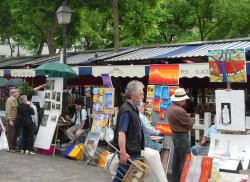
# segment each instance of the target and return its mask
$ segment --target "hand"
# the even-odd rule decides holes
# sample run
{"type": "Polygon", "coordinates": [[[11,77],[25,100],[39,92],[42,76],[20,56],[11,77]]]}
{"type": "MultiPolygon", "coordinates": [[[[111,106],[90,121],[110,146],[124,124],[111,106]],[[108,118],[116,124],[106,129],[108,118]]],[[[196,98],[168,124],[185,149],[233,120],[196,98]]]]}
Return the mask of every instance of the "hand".
{"type": "Polygon", "coordinates": [[[70,121],[72,119],[67,115],[65,118],[67,118],[65,119],[70,121]]]}
{"type": "Polygon", "coordinates": [[[13,124],[13,121],[9,121],[9,125],[11,126],[15,126],[13,124]]]}
{"type": "Polygon", "coordinates": [[[127,160],[131,157],[126,153],[120,153],[120,163],[126,165],[127,165],[127,160]]]}
{"type": "Polygon", "coordinates": [[[42,84],[44,85],[41,85],[41,88],[46,88],[46,84],[42,84]]]}
{"type": "Polygon", "coordinates": [[[29,105],[31,108],[33,104],[30,102],[29,105]]]}
{"type": "Polygon", "coordinates": [[[35,126],[35,130],[39,129],[38,128],[38,126],[35,126]]]}
{"type": "Polygon", "coordinates": [[[77,131],[81,131],[82,129],[83,128],[78,128],[77,131]]]}
{"type": "Polygon", "coordinates": [[[5,132],[7,130],[4,128],[2,128],[2,131],[5,132]]]}

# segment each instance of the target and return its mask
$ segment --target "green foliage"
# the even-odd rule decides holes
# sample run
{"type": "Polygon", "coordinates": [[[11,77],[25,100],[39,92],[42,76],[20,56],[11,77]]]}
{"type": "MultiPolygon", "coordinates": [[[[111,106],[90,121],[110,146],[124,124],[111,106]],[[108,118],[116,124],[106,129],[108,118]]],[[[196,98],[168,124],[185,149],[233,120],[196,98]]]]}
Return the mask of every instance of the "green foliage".
{"type": "Polygon", "coordinates": [[[25,94],[29,93],[33,92],[33,88],[29,86],[29,83],[25,80],[24,79],[21,83],[21,86],[19,87],[20,95],[27,95],[25,94]]]}

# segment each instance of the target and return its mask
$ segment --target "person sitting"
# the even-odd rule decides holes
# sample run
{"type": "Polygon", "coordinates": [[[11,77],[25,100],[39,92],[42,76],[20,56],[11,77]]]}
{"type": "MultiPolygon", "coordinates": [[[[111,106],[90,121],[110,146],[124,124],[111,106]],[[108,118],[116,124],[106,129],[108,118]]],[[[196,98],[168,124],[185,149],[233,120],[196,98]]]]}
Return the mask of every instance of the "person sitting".
{"type": "Polygon", "coordinates": [[[221,134],[221,131],[217,129],[216,125],[212,125],[209,129],[210,130],[206,131],[200,143],[200,145],[193,146],[192,149],[192,154],[194,155],[198,155],[202,154],[207,155],[208,153],[208,149],[210,144],[210,140],[211,134],[221,134]]]}
{"type": "Polygon", "coordinates": [[[71,143],[73,143],[77,141],[79,141],[80,137],[81,136],[88,133],[89,131],[89,120],[86,109],[83,106],[82,108],[82,104],[81,100],[76,100],[75,103],[75,108],[76,110],[73,116],[73,118],[70,118],[67,114],[66,119],[73,123],[75,123],[75,125],[71,127],[66,130],[66,134],[71,141],[71,143]]]}
{"type": "Polygon", "coordinates": [[[144,103],[140,106],[138,106],[139,114],[139,116],[141,123],[142,128],[144,132],[145,142],[145,147],[148,147],[156,150],[160,152],[161,150],[161,148],[156,144],[157,143],[153,141],[148,137],[152,135],[154,136],[159,135],[162,133],[158,130],[155,130],[149,122],[147,117],[144,115],[146,104],[147,103],[144,103]]]}

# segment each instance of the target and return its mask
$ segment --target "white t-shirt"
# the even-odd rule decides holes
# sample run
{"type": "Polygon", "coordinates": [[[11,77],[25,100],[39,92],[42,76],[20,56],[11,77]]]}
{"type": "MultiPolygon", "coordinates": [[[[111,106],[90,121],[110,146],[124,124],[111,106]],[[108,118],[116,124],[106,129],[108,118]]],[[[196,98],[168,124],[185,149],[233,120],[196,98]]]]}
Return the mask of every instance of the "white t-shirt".
{"type": "Polygon", "coordinates": [[[44,108],[45,92],[46,91],[38,91],[37,95],[39,98],[39,100],[40,108],[44,108]]]}

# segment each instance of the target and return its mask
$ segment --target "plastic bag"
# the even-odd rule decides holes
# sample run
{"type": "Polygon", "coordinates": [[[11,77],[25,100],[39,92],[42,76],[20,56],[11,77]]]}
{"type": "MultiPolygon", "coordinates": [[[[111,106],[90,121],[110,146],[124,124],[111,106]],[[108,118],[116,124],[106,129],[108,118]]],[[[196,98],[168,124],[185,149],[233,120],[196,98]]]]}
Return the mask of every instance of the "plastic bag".
{"type": "Polygon", "coordinates": [[[0,138],[0,150],[9,150],[9,148],[7,138],[5,132],[2,132],[0,138]]]}
{"type": "Polygon", "coordinates": [[[106,141],[111,142],[113,140],[114,136],[114,132],[110,126],[108,126],[110,125],[106,126],[106,130],[105,139],[106,141]]]}

